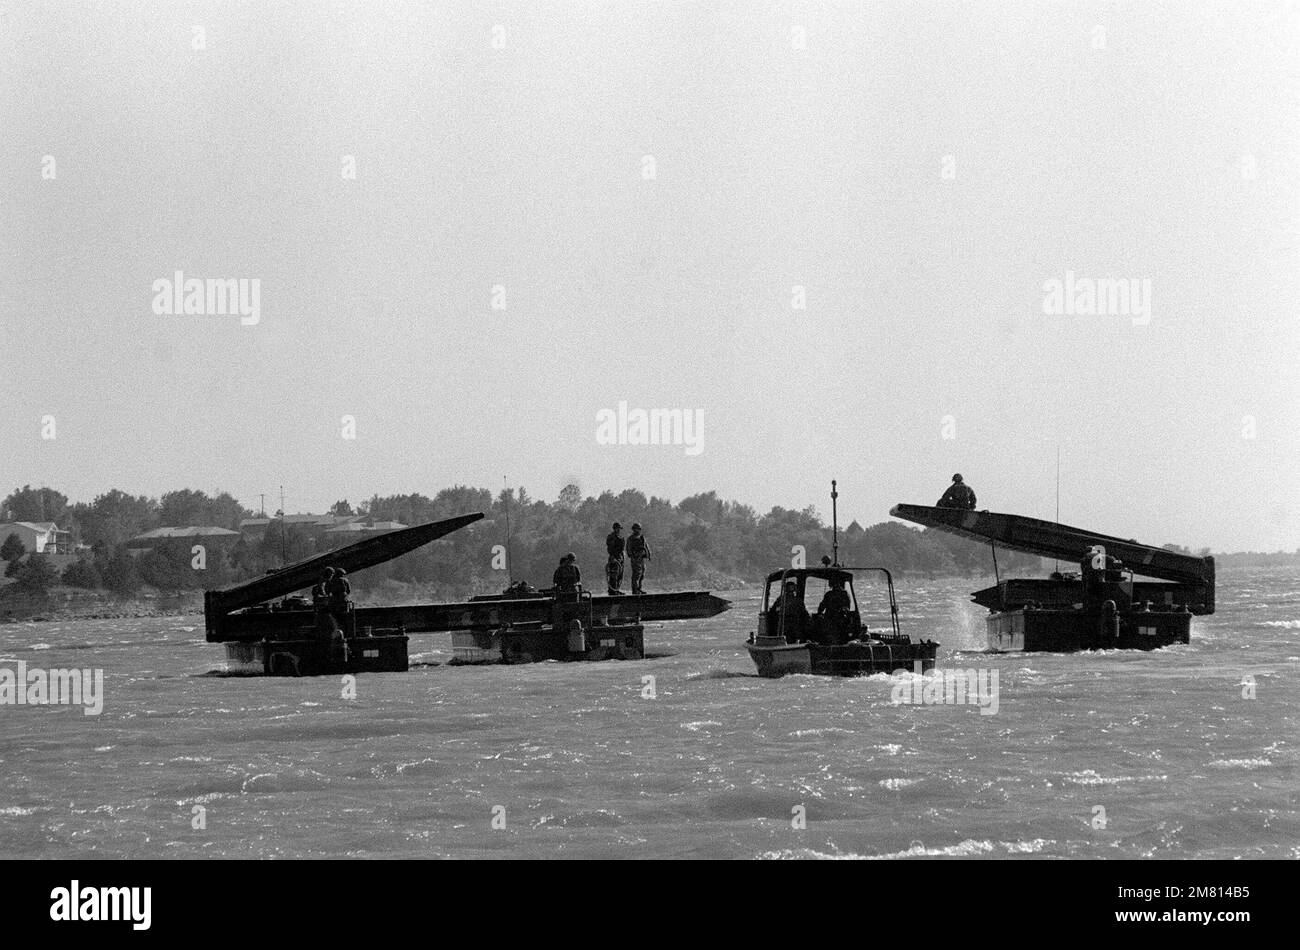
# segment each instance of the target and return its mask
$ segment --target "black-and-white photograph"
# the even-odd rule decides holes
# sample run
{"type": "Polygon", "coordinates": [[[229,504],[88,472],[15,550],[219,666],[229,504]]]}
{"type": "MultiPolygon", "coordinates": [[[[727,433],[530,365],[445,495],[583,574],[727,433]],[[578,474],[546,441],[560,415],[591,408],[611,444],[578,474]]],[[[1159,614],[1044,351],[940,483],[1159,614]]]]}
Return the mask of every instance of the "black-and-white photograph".
{"type": "MultiPolygon", "coordinates": [[[[0,857],[29,861],[350,859],[1034,861],[1300,859],[1300,469],[1299,8],[1296,3],[889,0],[862,2],[3,0],[0,30],[0,857]]],[[[1151,913],[1155,897],[1239,937],[1250,900],[1219,875],[1130,876],[1098,913],[1151,913]]],[[[108,864],[53,891],[38,916],[150,926],[144,894],[113,895],[108,864]]]]}

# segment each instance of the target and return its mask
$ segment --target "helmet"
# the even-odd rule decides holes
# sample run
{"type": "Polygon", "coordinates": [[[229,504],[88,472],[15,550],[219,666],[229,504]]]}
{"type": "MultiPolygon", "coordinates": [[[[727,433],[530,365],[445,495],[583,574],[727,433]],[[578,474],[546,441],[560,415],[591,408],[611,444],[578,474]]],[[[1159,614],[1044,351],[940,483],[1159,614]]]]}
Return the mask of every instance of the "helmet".
{"type": "Polygon", "coordinates": [[[622,526],[619,522],[614,522],[612,526],[612,530],[621,530],[622,526]]]}
{"type": "Polygon", "coordinates": [[[335,573],[335,568],[327,566],[324,570],[324,577],[332,577],[335,573]]]}
{"type": "Polygon", "coordinates": [[[960,483],[963,481],[962,474],[954,474],[952,477],[953,482],[960,483]]]}
{"type": "Polygon", "coordinates": [[[638,523],[633,523],[630,528],[634,531],[640,531],[642,526],[638,523]]]}

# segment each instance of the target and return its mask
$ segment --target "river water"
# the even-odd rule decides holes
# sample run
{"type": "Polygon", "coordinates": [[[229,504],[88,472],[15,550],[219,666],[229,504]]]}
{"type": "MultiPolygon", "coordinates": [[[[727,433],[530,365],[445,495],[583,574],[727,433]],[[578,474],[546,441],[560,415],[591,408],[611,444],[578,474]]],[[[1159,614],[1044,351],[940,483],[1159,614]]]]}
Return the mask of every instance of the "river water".
{"type": "Polygon", "coordinates": [[[1148,653],[983,655],[983,610],[968,603],[971,581],[901,583],[902,630],[941,641],[940,666],[998,672],[998,712],[984,715],[977,706],[895,704],[896,685],[910,677],[758,679],[742,644],[754,622],[757,593],[735,592],[732,611],[710,620],[649,625],[646,661],[450,668],[447,636],[413,636],[410,673],[361,675],[350,700],[339,677],[300,679],[223,677],[224,648],[204,642],[201,617],[12,624],[0,627],[0,658],[38,668],[103,668],[105,698],[100,716],[69,706],[0,705],[0,855],[9,858],[166,857],[705,857],[711,858],[1300,857],[1300,774],[1297,757],[1300,654],[1300,570],[1220,572],[1217,614],[1194,620],[1191,644],[1148,653]]]}

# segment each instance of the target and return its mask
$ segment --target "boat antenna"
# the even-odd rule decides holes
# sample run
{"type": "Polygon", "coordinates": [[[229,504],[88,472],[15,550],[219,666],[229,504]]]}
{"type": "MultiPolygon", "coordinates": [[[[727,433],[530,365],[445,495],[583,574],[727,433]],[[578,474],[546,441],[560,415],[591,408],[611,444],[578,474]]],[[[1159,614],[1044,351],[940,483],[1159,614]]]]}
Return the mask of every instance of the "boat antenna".
{"type": "Polygon", "coordinates": [[[833,525],[833,566],[839,567],[838,552],[837,521],[837,498],[838,496],[836,480],[832,480],[832,491],[831,495],[832,499],[833,525]]]}
{"type": "Polygon", "coordinates": [[[506,543],[508,583],[513,586],[510,520],[510,495],[507,478],[503,475],[503,494],[505,502],[506,543]]]}

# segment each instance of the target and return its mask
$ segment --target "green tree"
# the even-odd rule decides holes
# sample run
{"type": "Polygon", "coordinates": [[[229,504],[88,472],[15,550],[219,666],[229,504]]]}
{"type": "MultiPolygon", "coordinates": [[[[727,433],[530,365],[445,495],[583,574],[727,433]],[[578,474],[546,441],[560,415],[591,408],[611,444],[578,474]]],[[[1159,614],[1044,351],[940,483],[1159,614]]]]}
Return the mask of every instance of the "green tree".
{"type": "Polygon", "coordinates": [[[558,507],[563,510],[570,512],[576,512],[583,501],[581,489],[575,484],[571,483],[566,485],[561,489],[557,502],[558,507]]]}
{"type": "Polygon", "coordinates": [[[24,560],[21,569],[15,574],[16,586],[25,591],[39,594],[43,594],[51,587],[58,583],[59,574],[44,554],[40,553],[35,553],[24,560]]]}
{"type": "Polygon", "coordinates": [[[158,506],[158,520],[161,525],[176,526],[199,525],[220,527],[235,530],[244,518],[251,517],[252,513],[228,493],[222,492],[211,498],[202,491],[182,489],[161,495],[158,506]]]}
{"type": "Polygon", "coordinates": [[[201,579],[192,568],[188,551],[174,545],[164,545],[151,550],[139,557],[136,565],[140,577],[143,582],[161,590],[173,591],[191,589],[201,586],[201,579]]]}
{"type": "Polygon", "coordinates": [[[8,495],[0,505],[0,513],[8,520],[34,522],[57,522],[61,524],[68,507],[68,497],[49,487],[34,488],[28,484],[8,495]]]}
{"type": "Polygon", "coordinates": [[[134,558],[123,548],[118,548],[97,565],[106,588],[118,594],[127,595],[134,593],[142,585],[134,558]]]}
{"type": "Polygon", "coordinates": [[[98,549],[113,549],[131,538],[160,525],[157,502],[145,496],[132,496],[118,489],[112,489],[107,493],[97,496],[90,505],[78,504],[73,507],[73,514],[80,528],[82,539],[98,549]]]}
{"type": "Polygon", "coordinates": [[[62,576],[63,583],[68,586],[86,589],[96,589],[103,586],[103,581],[92,560],[87,558],[82,558],[64,568],[62,576]]]}
{"type": "Polygon", "coordinates": [[[8,562],[18,561],[26,552],[25,546],[20,537],[16,534],[10,534],[0,546],[0,560],[8,562]]]}

